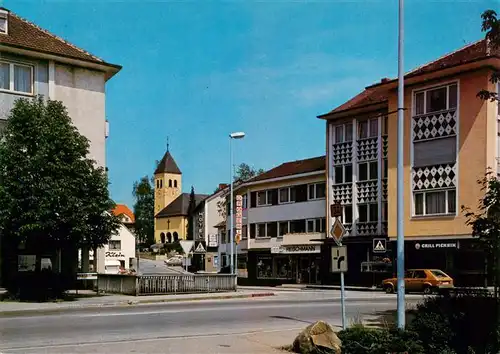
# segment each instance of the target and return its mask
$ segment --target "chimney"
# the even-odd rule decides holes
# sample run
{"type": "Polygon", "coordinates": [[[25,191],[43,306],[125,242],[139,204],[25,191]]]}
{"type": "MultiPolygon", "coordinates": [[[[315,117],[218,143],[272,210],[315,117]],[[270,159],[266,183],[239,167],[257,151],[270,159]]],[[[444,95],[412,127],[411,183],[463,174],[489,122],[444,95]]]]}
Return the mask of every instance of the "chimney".
{"type": "Polygon", "coordinates": [[[389,79],[391,78],[382,78],[381,81],[381,83],[385,83],[391,80],[389,79]]]}
{"type": "Polygon", "coordinates": [[[229,184],[221,183],[220,183],[218,187],[218,191],[219,190],[225,189],[228,185],[229,184]]]}

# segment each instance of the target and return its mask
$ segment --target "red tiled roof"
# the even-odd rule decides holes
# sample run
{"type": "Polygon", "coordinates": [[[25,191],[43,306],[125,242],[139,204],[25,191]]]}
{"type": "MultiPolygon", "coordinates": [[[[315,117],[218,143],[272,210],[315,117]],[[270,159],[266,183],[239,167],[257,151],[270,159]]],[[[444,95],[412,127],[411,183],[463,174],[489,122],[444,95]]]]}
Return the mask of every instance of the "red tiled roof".
{"type": "Polygon", "coordinates": [[[282,164],[259,175],[245,182],[255,182],[270,179],[283,177],[325,170],[326,163],[324,154],[323,156],[316,157],[307,159],[288,162],[282,164]]]}
{"type": "MultiPolygon", "coordinates": [[[[500,58],[500,48],[493,49],[489,47],[486,39],[484,39],[465,46],[453,52],[447,54],[431,62],[425,64],[405,74],[406,79],[456,66],[462,65],[483,59],[494,57],[500,58]]],[[[384,88],[384,84],[397,81],[397,79],[388,80],[384,79],[379,82],[365,88],[365,90],[348,101],[326,114],[336,113],[387,101],[388,97],[387,92],[384,88]]]]}
{"type": "Polygon", "coordinates": [[[115,208],[113,210],[113,214],[116,216],[125,215],[129,217],[132,222],[135,222],[135,216],[134,214],[128,206],[124,204],[117,204],[115,208]]]}
{"type": "Polygon", "coordinates": [[[0,44],[13,47],[27,49],[45,53],[67,57],[86,61],[108,66],[112,66],[118,68],[122,68],[118,65],[112,64],[106,62],[102,59],[74,45],[55,35],[24,19],[4,8],[0,8],[1,9],[9,12],[8,17],[8,34],[0,34],[0,44]]]}

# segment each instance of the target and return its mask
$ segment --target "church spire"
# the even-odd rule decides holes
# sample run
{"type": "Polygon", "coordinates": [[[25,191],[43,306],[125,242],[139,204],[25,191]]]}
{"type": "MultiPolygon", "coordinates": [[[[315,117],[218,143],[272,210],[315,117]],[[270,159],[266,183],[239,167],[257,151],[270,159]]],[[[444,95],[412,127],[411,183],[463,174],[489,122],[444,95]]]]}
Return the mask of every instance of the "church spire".
{"type": "Polygon", "coordinates": [[[154,174],[168,173],[175,174],[182,174],[182,173],[171,154],[169,150],[169,139],[167,136],[167,149],[165,154],[155,170],[154,174]]]}

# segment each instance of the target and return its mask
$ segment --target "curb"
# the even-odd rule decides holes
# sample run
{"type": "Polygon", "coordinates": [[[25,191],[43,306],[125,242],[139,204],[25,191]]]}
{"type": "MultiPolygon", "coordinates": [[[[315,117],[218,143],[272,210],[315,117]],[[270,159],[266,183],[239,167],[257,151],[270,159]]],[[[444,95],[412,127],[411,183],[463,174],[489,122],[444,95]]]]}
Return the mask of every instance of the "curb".
{"type": "Polygon", "coordinates": [[[151,299],[137,300],[137,299],[125,301],[105,303],[106,304],[91,304],[79,306],[71,306],[59,308],[50,308],[4,311],[0,311],[0,318],[21,316],[40,315],[61,314],[67,312],[75,312],[86,311],[94,309],[106,309],[121,308],[145,304],[151,304],[174,303],[200,301],[220,300],[229,299],[239,299],[275,296],[275,293],[271,292],[264,293],[253,293],[247,294],[225,295],[209,297],[176,298],[164,299],[151,299]]]}
{"type": "MultiPolygon", "coordinates": [[[[359,287],[354,287],[346,286],[345,285],[344,290],[349,291],[371,292],[382,292],[382,289],[380,288],[373,287],[369,288],[359,287]]],[[[304,288],[306,289],[310,289],[331,290],[341,290],[341,286],[335,286],[337,285],[330,286],[312,285],[308,285],[304,288]]]]}

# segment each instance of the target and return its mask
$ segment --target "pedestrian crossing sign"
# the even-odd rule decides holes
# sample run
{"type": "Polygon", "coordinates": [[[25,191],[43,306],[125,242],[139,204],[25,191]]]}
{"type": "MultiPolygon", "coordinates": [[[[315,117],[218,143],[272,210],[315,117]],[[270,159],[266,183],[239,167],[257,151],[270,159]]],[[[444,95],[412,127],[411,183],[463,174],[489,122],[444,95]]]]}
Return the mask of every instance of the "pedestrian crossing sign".
{"type": "Polygon", "coordinates": [[[376,253],[385,253],[387,249],[386,246],[386,239],[375,238],[377,239],[373,239],[373,252],[376,253]]]}
{"type": "Polygon", "coordinates": [[[197,247],[194,252],[197,253],[205,253],[206,251],[202,244],[203,243],[199,243],[197,247]]]}

